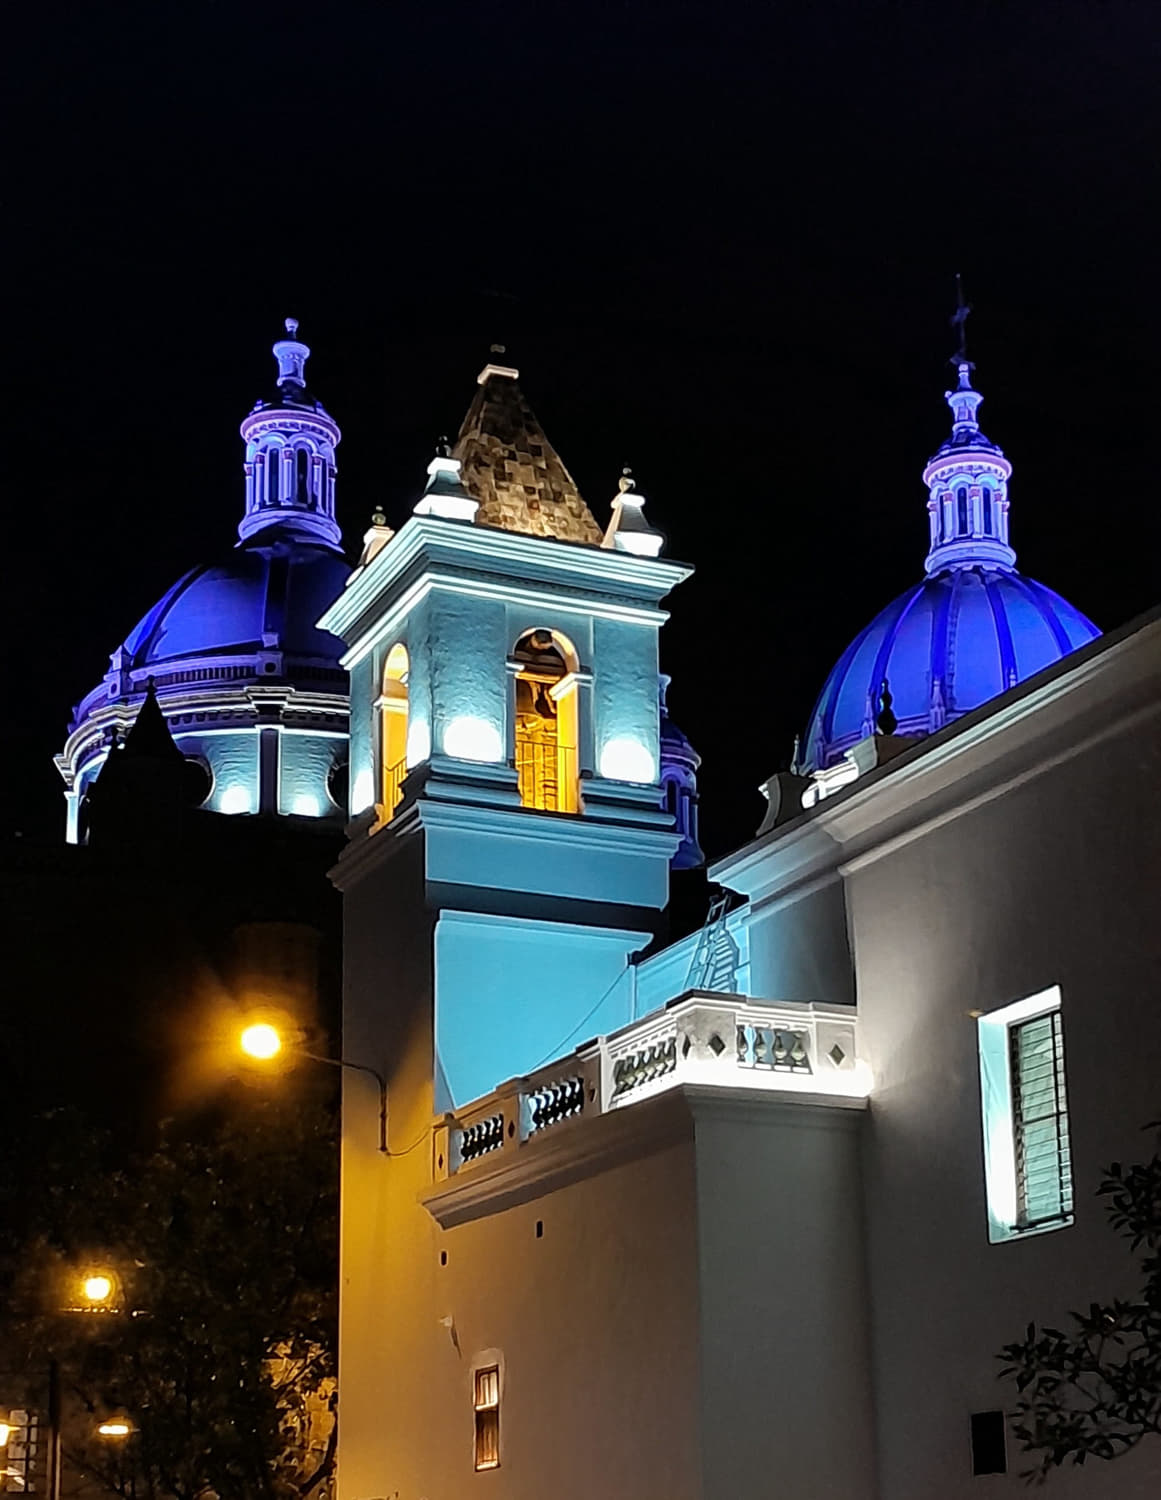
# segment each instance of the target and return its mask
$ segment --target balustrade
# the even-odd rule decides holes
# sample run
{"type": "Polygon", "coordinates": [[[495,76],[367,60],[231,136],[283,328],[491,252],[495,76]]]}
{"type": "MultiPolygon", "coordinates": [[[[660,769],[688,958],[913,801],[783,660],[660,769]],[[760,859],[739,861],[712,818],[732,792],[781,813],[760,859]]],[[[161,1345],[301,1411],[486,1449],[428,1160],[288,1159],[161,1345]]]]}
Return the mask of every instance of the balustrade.
{"type": "Polygon", "coordinates": [[[665,1008],[523,1078],[512,1079],[495,1092],[445,1117],[437,1126],[436,1176],[446,1177],[488,1159],[499,1164],[499,1159],[583,1122],[585,1118],[634,1105],[665,1090],[687,1083],[853,1100],[865,1097],[869,1090],[868,1068],[857,1060],[854,1007],[755,1001],[736,996],[694,992],[679,997],[665,1008]]]}

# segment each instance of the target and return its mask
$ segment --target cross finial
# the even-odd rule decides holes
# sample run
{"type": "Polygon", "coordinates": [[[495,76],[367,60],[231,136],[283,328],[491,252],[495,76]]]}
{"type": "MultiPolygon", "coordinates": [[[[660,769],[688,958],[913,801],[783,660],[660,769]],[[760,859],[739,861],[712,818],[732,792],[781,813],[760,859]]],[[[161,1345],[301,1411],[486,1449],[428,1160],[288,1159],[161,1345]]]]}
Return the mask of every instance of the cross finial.
{"type": "Polygon", "coordinates": [[[956,292],[957,302],[956,309],[950,321],[952,327],[957,330],[957,349],[951,361],[957,368],[969,363],[966,348],[966,321],[972,309],[970,305],[965,301],[961,274],[956,272],[956,292]]]}

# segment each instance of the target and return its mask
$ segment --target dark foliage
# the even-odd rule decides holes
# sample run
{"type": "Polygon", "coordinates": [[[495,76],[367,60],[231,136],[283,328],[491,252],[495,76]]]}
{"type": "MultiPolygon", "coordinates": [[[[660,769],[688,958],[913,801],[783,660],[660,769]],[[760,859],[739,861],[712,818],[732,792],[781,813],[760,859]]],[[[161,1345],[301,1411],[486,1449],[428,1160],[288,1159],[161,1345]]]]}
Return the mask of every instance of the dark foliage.
{"type": "Polygon", "coordinates": [[[156,1148],[133,1161],[109,1162],[110,1146],[75,1117],[58,1114],[31,1121],[16,1171],[0,1187],[3,1379],[8,1399],[44,1408],[48,1361],[60,1363],[66,1463],[123,1496],[193,1500],[210,1492],[234,1500],[277,1500],[314,1492],[332,1467],[337,1243],[337,1132],[332,1097],[297,1087],[275,1097],[242,1095],[215,1122],[181,1132],[167,1126],[156,1148]],[[109,1268],[117,1282],[107,1310],[84,1310],[79,1283],[92,1267],[109,1268]],[[99,1421],[123,1413],[134,1427],[130,1438],[115,1443],[94,1435],[99,1421]]]}
{"type": "Polygon", "coordinates": [[[1082,1465],[1090,1458],[1112,1460],[1151,1436],[1161,1435],[1161,1154],[1130,1166],[1110,1165],[1100,1187],[1112,1228],[1127,1241],[1133,1254],[1140,1257],[1141,1285],[1137,1298],[1092,1304],[1086,1313],[1073,1312],[1069,1330],[1029,1326],[1024,1338],[1003,1348],[1004,1375],[1014,1380],[1019,1394],[1014,1431],[1037,1460],[1027,1477],[1041,1480],[1053,1469],[1068,1463],[1082,1465]]]}

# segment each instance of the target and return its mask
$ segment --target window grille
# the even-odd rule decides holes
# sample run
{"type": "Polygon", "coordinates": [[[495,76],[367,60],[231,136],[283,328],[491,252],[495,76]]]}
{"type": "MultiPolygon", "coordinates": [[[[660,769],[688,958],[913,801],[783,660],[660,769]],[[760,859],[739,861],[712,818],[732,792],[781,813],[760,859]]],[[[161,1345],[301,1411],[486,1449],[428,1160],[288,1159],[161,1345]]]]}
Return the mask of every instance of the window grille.
{"type": "Polygon", "coordinates": [[[475,1458],[475,1467],[477,1471],[499,1467],[499,1403],[500,1389],[499,1366],[493,1365],[476,1370],[474,1378],[475,1458]]]}
{"type": "Polygon", "coordinates": [[[1015,1139],[1017,1202],[1017,1227],[1023,1229],[1066,1218],[1073,1209],[1071,1163],[1064,1067],[1061,1015],[1059,1008],[1009,1027],[1010,1067],[1013,1127],[1015,1139]]]}

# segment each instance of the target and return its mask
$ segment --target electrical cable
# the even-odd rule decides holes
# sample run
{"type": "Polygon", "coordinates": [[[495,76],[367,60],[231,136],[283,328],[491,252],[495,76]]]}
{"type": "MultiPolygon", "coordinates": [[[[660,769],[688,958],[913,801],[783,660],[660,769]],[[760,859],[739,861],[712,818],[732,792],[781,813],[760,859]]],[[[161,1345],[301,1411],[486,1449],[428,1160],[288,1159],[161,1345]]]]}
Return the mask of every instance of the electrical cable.
{"type": "Polygon", "coordinates": [[[627,965],[625,969],[618,973],[610,984],[592,1007],[561,1040],[529,1071],[534,1072],[560,1055],[562,1049],[591,1018],[600,1008],[612,992],[625,976],[631,972],[631,966],[627,965]]]}

